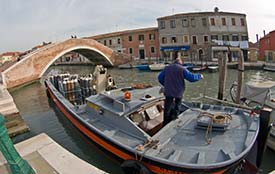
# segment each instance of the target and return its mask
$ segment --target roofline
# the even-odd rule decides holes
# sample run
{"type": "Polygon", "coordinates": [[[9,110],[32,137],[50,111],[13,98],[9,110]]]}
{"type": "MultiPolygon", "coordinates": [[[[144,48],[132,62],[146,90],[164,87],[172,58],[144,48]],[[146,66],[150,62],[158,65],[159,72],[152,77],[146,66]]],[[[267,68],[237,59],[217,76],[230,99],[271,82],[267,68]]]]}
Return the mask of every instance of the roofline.
{"type": "Polygon", "coordinates": [[[150,27],[146,28],[141,28],[137,29],[125,30],[116,32],[101,34],[88,37],[84,37],[84,38],[89,39],[97,39],[111,37],[120,36],[124,34],[129,34],[129,33],[133,34],[134,33],[145,32],[149,31],[158,30],[158,27],[150,27]]]}
{"type": "Polygon", "coordinates": [[[208,11],[210,12],[196,12],[184,13],[180,13],[172,15],[165,16],[157,18],[157,20],[169,19],[172,18],[185,16],[200,15],[218,15],[216,14],[221,15],[231,15],[246,16],[246,14],[242,13],[226,12],[212,12],[208,11]]]}
{"type": "Polygon", "coordinates": [[[275,30],[270,31],[268,34],[267,34],[259,39],[260,40],[269,38],[271,34],[275,34],[275,30]]]}

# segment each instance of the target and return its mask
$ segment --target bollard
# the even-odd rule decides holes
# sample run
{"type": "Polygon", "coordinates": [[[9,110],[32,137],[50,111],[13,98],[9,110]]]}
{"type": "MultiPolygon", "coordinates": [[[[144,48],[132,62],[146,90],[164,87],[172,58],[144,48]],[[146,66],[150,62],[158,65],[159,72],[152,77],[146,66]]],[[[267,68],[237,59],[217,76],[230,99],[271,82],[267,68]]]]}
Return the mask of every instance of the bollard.
{"type": "Polygon", "coordinates": [[[7,130],[5,126],[5,121],[4,117],[0,114],[0,149],[3,155],[7,161],[13,174],[35,174],[35,172],[28,163],[27,161],[22,158],[16,150],[9,136],[7,130]]]}

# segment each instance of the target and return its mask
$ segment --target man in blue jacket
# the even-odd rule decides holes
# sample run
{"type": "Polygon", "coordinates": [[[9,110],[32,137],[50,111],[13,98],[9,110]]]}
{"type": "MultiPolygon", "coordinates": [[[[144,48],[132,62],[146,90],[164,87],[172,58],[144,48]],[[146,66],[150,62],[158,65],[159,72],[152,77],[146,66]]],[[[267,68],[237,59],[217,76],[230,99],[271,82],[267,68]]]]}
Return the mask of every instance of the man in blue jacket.
{"type": "Polygon", "coordinates": [[[184,79],[188,80],[190,82],[195,82],[201,79],[203,79],[203,75],[201,74],[194,74],[189,71],[183,67],[181,58],[177,58],[174,62],[174,63],[167,66],[165,68],[158,76],[158,80],[164,87],[165,102],[164,107],[164,120],[163,125],[165,125],[171,121],[171,120],[176,118],[179,113],[179,108],[185,88],[185,83],[184,79]],[[174,102],[174,109],[172,108],[173,104],[174,102]]]}

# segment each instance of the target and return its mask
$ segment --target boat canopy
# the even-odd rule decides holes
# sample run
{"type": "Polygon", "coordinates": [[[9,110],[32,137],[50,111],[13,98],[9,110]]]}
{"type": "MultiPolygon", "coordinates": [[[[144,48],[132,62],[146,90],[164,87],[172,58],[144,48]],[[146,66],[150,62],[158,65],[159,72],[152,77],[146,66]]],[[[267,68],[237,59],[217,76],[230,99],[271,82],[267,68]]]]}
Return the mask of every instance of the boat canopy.
{"type": "Polygon", "coordinates": [[[275,82],[273,81],[266,81],[264,82],[249,82],[244,86],[242,94],[242,97],[258,103],[264,105],[264,104],[269,105],[273,103],[273,107],[275,104],[275,103],[271,101],[275,100],[275,82]]]}

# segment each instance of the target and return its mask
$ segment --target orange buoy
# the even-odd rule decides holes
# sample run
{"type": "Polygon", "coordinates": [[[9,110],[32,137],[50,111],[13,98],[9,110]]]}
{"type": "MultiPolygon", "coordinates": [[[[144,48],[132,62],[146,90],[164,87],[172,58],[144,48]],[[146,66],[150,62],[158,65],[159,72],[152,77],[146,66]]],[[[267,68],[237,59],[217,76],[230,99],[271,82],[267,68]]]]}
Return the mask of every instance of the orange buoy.
{"type": "Polygon", "coordinates": [[[127,91],[124,93],[124,98],[126,101],[130,101],[131,99],[131,93],[127,91]]]}

